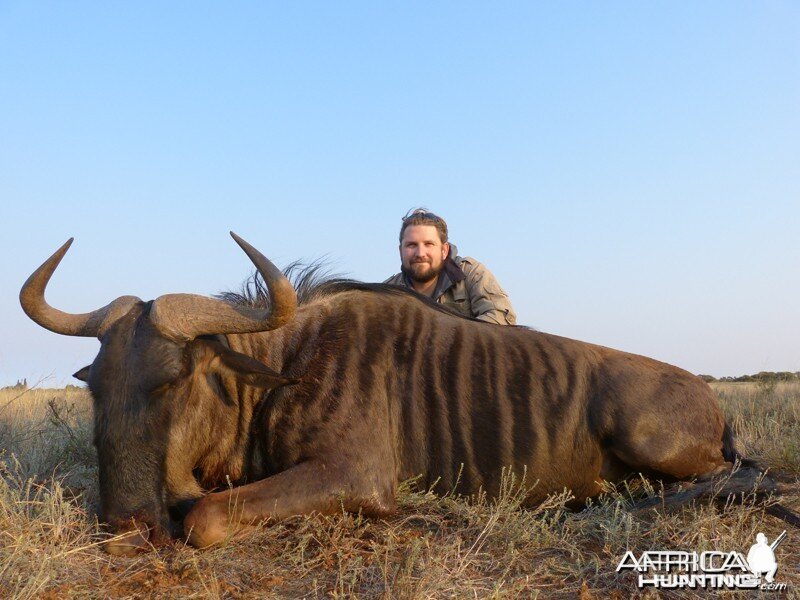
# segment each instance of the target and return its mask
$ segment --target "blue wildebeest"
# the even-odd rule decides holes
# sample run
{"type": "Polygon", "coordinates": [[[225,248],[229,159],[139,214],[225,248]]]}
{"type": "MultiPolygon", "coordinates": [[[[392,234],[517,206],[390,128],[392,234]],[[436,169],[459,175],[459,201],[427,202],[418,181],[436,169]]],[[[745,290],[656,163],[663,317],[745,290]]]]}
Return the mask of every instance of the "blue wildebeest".
{"type": "Polygon", "coordinates": [[[110,553],[129,554],[165,539],[171,527],[170,508],[189,506],[183,525],[191,543],[201,548],[249,530],[256,522],[312,512],[361,511],[370,516],[392,512],[398,482],[421,474],[423,484],[471,495],[481,489],[497,495],[503,466],[537,484],[531,487],[526,500],[535,504],[551,493],[569,488],[578,504],[599,493],[603,481],[616,481],[635,471],[671,478],[710,475],[724,469],[736,457],[731,436],[710,386],[690,373],[655,360],[520,327],[497,326],[460,317],[411,292],[391,286],[335,281],[319,286],[301,303],[285,275],[248,243],[232,234],[261,274],[270,294],[263,302],[233,302],[187,294],[168,294],[148,302],[126,295],[88,314],[68,314],[46,304],[45,287],[73,240],[67,242],[29,277],[19,296],[25,312],[40,325],[60,334],[97,337],[102,342],[96,359],[75,376],[87,382],[94,403],[94,440],[99,458],[100,517],[117,536],[105,545],[110,553]]]}

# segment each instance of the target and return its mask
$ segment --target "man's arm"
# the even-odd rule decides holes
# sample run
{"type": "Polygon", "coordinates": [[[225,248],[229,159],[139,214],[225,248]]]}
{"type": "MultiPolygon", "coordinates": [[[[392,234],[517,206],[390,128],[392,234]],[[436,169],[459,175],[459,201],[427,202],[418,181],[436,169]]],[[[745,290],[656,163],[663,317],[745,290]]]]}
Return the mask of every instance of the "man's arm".
{"type": "Polygon", "coordinates": [[[473,316],[479,320],[504,325],[516,325],[516,316],[507,293],[503,290],[492,273],[483,265],[474,259],[467,257],[461,260],[461,267],[464,272],[466,289],[468,295],[473,316]]]}

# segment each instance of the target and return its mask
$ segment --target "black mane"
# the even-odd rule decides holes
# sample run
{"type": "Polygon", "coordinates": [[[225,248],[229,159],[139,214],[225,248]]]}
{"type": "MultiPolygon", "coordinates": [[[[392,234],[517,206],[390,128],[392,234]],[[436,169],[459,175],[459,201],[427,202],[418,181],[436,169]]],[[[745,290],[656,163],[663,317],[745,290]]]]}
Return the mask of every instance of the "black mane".
{"type": "MultiPolygon", "coordinates": [[[[409,295],[441,312],[469,320],[475,320],[449,309],[427,297],[405,287],[383,283],[366,283],[332,274],[330,270],[322,261],[314,261],[308,265],[296,260],[284,268],[282,272],[292,284],[296,291],[299,305],[305,305],[332,295],[355,290],[388,295],[409,295]]],[[[255,272],[242,283],[240,291],[230,291],[219,293],[216,297],[230,304],[258,308],[268,308],[272,305],[269,292],[259,272],[255,272]]]]}
{"type": "MultiPolygon", "coordinates": [[[[283,273],[292,284],[297,294],[299,305],[307,304],[321,297],[321,290],[331,283],[351,281],[336,274],[331,274],[329,267],[319,260],[308,264],[297,261],[291,263],[283,269],[283,273]]],[[[260,274],[256,271],[243,282],[240,291],[230,291],[219,293],[216,297],[230,304],[258,308],[270,308],[271,302],[269,292],[260,274]]]]}

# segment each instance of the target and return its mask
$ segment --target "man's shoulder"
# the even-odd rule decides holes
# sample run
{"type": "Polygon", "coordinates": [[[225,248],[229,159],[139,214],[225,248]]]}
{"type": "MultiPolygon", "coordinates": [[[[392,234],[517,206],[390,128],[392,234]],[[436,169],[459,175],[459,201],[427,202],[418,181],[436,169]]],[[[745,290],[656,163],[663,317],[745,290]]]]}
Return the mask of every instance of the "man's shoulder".
{"type": "Polygon", "coordinates": [[[467,275],[474,273],[479,273],[485,271],[486,267],[481,262],[470,256],[460,257],[462,256],[456,256],[454,261],[462,270],[467,275]]]}
{"type": "Polygon", "coordinates": [[[400,272],[386,279],[383,283],[393,285],[401,285],[401,286],[405,285],[404,278],[402,272],[400,272]]]}
{"type": "Polygon", "coordinates": [[[462,258],[458,264],[464,274],[465,278],[464,283],[470,294],[477,293],[484,293],[506,295],[493,273],[482,263],[472,257],[467,256],[462,258]]]}

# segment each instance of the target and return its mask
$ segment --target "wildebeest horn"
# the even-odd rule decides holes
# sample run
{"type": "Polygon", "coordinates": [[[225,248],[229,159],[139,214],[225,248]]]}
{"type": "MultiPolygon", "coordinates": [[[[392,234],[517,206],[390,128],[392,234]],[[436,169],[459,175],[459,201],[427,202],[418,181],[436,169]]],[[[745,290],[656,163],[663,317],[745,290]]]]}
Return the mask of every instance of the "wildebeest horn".
{"type": "Polygon", "coordinates": [[[52,275],[75,238],[70,238],[27,279],[20,292],[20,302],[25,313],[36,323],[54,332],[67,335],[91,337],[101,337],[111,324],[130,310],[140,299],[133,296],[122,296],[105,306],[90,313],[78,314],[65,313],[48,305],[44,298],[45,289],[52,275]]]}
{"type": "Polygon", "coordinates": [[[290,321],[294,314],[297,303],[296,292],[287,278],[267,259],[257,250],[233,232],[229,233],[249,257],[263,278],[270,293],[271,307],[266,309],[243,306],[234,306],[223,301],[192,294],[171,294],[162,296],[154,301],[150,313],[150,319],[163,334],[176,341],[188,341],[200,335],[235,333],[249,333],[276,329],[290,321]]]}

